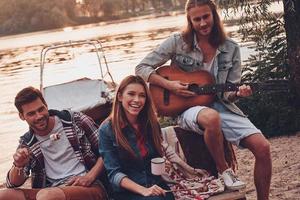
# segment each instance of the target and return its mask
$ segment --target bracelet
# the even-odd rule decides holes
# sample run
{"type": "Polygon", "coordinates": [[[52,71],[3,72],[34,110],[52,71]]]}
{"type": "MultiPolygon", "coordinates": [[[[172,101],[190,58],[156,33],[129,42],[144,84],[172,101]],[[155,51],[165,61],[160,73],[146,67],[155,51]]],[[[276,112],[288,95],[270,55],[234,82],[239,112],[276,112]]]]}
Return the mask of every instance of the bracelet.
{"type": "Polygon", "coordinates": [[[20,167],[16,166],[15,162],[13,162],[13,166],[18,172],[19,177],[21,175],[21,171],[23,171],[24,167],[20,167]]]}

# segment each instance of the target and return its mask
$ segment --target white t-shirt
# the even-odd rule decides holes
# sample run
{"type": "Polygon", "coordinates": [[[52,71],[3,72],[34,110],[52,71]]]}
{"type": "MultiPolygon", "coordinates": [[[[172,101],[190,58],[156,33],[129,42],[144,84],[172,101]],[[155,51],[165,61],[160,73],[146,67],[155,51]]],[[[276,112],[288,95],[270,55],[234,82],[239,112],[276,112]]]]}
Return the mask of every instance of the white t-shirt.
{"type": "Polygon", "coordinates": [[[65,132],[64,132],[62,123],[59,118],[55,116],[55,124],[53,129],[48,135],[44,136],[40,136],[36,135],[37,139],[44,142],[40,144],[41,150],[44,156],[44,160],[47,179],[52,183],[59,182],[69,177],[77,175],[81,175],[85,174],[86,170],[84,164],[80,162],[76,156],[74,151],[69,141],[66,136],[65,132]],[[55,141],[49,139],[50,135],[56,133],[60,133],[60,139],[55,141]]]}
{"type": "Polygon", "coordinates": [[[212,74],[213,74],[212,69],[212,65],[216,57],[216,53],[213,58],[212,58],[210,62],[203,62],[203,70],[207,71],[212,74]]]}

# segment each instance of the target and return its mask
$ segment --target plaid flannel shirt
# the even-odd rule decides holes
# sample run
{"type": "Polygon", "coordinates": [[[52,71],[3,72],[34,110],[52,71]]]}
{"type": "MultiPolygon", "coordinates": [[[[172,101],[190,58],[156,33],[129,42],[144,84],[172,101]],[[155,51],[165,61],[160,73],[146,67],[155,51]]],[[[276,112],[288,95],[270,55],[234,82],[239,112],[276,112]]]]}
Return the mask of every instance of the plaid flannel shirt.
{"type": "MultiPolygon", "coordinates": [[[[76,156],[85,166],[87,170],[90,170],[94,165],[96,163],[99,156],[98,145],[98,125],[91,119],[87,116],[81,113],[77,112],[72,112],[65,110],[61,111],[53,110],[49,110],[50,117],[51,116],[55,115],[59,117],[62,122],[65,133],[70,143],[74,150],[76,156]]],[[[37,139],[34,135],[31,129],[20,138],[20,139],[18,148],[27,147],[31,153],[29,164],[24,167],[24,171],[27,177],[28,177],[31,171],[31,182],[32,188],[42,188],[46,187],[46,174],[44,162],[44,158],[37,139]]],[[[10,188],[21,186],[12,184],[9,179],[8,172],[6,180],[6,186],[10,188]]]]}

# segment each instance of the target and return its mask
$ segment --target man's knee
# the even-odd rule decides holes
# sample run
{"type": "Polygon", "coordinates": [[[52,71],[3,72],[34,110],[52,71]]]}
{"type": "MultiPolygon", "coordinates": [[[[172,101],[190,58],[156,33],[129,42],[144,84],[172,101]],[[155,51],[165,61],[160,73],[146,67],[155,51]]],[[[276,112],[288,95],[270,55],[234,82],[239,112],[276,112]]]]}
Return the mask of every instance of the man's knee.
{"type": "Polygon", "coordinates": [[[255,156],[256,158],[261,159],[269,159],[271,157],[270,152],[270,145],[269,140],[268,142],[265,138],[264,142],[261,143],[261,146],[257,147],[259,148],[256,153],[255,156]]]}
{"type": "Polygon", "coordinates": [[[198,114],[198,116],[197,120],[200,125],[204,127],[203,128],[211,130],[211,129],[213,130],[220,127],[221,123],[221,119],[219,113],[213,109],[207,108],[206,108],[198,114]]]}
{"type": "Polygon", "coordinates": [[[37,193],[36,198],[36,200],[65,200],[65,196],[62,190],[58,188],[44,188],[46,189],[42,189],[37,193]]]}
{"type": "Polygon", "coordinates": [[[0,191],[0,200],[6,200],[10,199],[19,200],[25,200],[25,197],[22,191],[21,190],[9,189],[3,189],[1,190],[0,191]]]}
{"type": "Polygon", "coordinates": [[[252,152],[254,155],[256,159],[263,160],[269,160],[271,157],[270,148],[270,144],[268,140],[264,138],[262,139],[260,139],[255,146],[252,151],[252,152]]]}
{"type": "Polygon", "coordinates": [[[5,200],[9,198],[10,196],[10,191],[9,193],[8,189],[3,189],[1,190],[0,191],[0,200],[5,200]]]}

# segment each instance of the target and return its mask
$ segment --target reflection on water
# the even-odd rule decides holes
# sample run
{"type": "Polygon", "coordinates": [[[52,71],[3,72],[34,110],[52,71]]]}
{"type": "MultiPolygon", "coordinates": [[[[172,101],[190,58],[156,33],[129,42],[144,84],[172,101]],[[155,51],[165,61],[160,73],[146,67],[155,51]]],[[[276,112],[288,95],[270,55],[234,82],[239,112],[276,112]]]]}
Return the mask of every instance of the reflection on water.
{"type": "MultiPolygon", "coordinates": [[[[27,130],[27,125],[18,118],[17,112],[13,104],[16,93],[25,86],[31,85],[35,87],[39,87],[40,73],[39,69],[40,61],[40,52],[44,46],[43,43],[47,44],[64,40],[74,39],[81,40],[86,38],[91,39],[91,38],[100,40],[103,44],[109,68],[116,82],[118,82],[127,75],[134,73],[134,68],[143,57],[171,33],[179,30],[184,21],[184,15],[159,18],[98,26],[86,27],[82,29],[77,28],[72,31],[58,31],[37,33],[11,37],[0,38],[0,73],[0,88],[1,92],[0,107],[0,139],[1,143],[0,150],[1,154],[0,161],[0,182],[5,179],[6,172],[10,166],[12,155],[15,150],[17,143],[17,138],[27,130]],[[19,48],[8,49],[10,45],[19,48]]],[[[97,58],[94,51],[83,46],[72,50],[62,49],[51,53],[47,58],[47,64],[45,68],[45,85],[49,85],[81,77],[99,78],[99,69],[97,66],[97,58]]],[[[241,50],[248,53],[241,54],[246,58],[249,55],[247,50],[244,46],[241,50]]],[[[236,27],[231,28],[236,29],[236,27]]]]}

